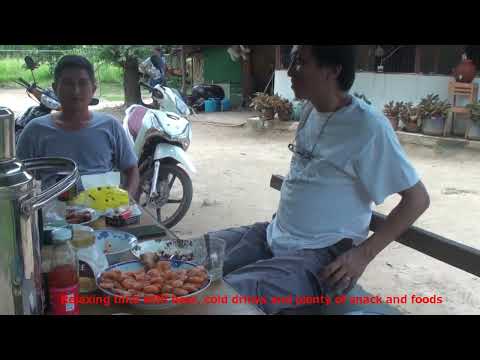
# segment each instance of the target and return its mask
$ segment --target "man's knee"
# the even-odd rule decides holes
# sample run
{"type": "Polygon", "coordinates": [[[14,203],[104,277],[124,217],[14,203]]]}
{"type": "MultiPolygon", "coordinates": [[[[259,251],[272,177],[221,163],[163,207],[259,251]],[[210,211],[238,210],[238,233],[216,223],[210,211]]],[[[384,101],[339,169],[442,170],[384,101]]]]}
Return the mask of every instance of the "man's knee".
{"type": "Polygon", "coordinates": [[[304,297],[320,296],[324,291],[318,283],[316,274],[307,266],[300,262],[295,264],[291,263],[290,259],[282,259],[276,258],[274,259],[260,261],[248,266],[239,269],[228,275],[224,278],[240,295],[258,300],[258,305],[266,314],[278,314],[304,305],[296,303],[297,296],[304,297]],[[283,264],[284,261],[288,261],[288,264],[283,264]]]}

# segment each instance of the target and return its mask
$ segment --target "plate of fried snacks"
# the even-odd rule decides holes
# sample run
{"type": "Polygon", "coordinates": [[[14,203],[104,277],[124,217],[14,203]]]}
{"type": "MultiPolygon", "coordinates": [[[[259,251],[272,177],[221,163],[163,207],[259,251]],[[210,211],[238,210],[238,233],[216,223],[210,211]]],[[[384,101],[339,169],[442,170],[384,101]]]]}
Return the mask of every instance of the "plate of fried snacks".
{"type": "Polygon", "coordinates": [[[140,261],[136,260],[120,263],[110,266],[97,276],[97,288],[107,295],[124,298],[124,303],[141,309],[159,310],[183,304],[193,304],[197,302],[197,296],[208,288],[211,282],[210,276],[205,268],[188,261],[163,259],[153,253],[144,253],[140,261]]]}

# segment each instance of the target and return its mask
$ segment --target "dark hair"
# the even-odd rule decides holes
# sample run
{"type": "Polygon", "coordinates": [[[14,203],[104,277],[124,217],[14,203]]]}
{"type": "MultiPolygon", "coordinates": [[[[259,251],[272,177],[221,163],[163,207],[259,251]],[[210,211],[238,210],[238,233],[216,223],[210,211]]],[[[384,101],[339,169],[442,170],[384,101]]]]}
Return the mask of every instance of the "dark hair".
{"type": "Polygon", "coordinates": [[[63,71],[68,68],[77,68],[86,70],[92,82],[95,83],[95,79],[94,68],[92,64],[89,60],[82,56],[74,55],[64,55],[58,62],[55,68],[54,73],[54,79],[57,83],[63,71]]]}
{"type": "Polygon", "coordinates": [[[339,86],[342,91],[350,91],[355,79],[356,55],[355,46],[322,46],[312,45],[312,54],[319,66],[334,66],[341,65],[342,70],[337,80],[339,86]]]}

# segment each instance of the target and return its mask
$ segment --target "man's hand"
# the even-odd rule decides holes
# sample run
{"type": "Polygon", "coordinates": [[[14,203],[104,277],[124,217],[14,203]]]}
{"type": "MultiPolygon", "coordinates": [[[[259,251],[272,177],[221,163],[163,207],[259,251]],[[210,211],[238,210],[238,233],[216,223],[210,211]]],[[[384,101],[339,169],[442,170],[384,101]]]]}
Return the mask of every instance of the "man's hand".
{"type": "Polygon", "coordinates": [[[323,282],[332,290],[337,293],[347,293],[351,290],[366,268],[372,259],[369,257],[362,247],[354,247],[339,256],[322,271],[319,276],[321,282],[323,282]]]}

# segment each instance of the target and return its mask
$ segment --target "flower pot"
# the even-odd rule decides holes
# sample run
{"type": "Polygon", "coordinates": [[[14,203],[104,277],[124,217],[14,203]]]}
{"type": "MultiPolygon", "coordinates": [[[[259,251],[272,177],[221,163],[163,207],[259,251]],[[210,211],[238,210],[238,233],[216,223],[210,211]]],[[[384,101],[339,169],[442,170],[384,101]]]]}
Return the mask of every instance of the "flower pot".
{"type": "Polygon", "coordinates": [[[387,116],[388,120],[389,120],[391,125],[395,131],[398,130],[399,124],[399,118],[397,117],[391,116],[387,116]]]}
{"type": "Polygon", "coordinates": [[[453,134],[457,136],[465,136],[466,131],[467,127],[467,121],[466,121],[462,119],[454,119],[453,122],[453,134]]]}
{"type": "Polygon", "coordinates": [[[275,113],[273,108],[267,108],[262,111],[262,119],[265,120],[273,120],[274,118],[275,113]]]}
{"type": "Polygon", "coordinates": [[[422,130],[423,133],[427,135],[436,136],[442,136],[445,124],[445,119],[446,118],[438,116],[440,117],[431,117],[423,119],[422,130]]]}
{"type": "Polygon", "coordinates": [[[284,121],[286,122],[291,120],[291,114],[287,111],[278,111],[277,113],[280,121],[284,121]]]}
{"type": "Polygon", "coordinates": [[[472,121],[471,125],[469,129],[467,137],[471,140],[480,140],[480,121],[472,121]]]}
{"type": "Polygon", "coordinates": [[[418,126],[417,122],[413,122],[409,121],[404,123],[405,125],[405,130],[408,132],[416,133],[420,131],[420,127],[418,126]]]}
{"type": "Polygon", "coordinates": [[[476,73],[476,67],[473,62],[472,60],[466,59],[461,62],[454,70],[453,74],[457,82],[470,83],[472,82],[475,77],[476,73]]]}
{"type": "Polygon", "coordinates": [[[299,121],[300,119],[301,113],[303,106],[303,102],[301,101],[293,101],[293,120],[295,121],[299,121]]]}

